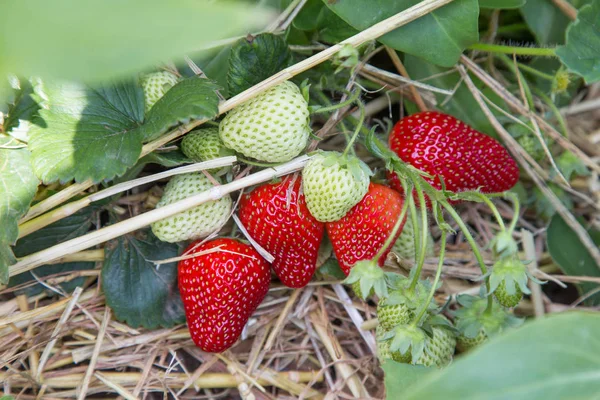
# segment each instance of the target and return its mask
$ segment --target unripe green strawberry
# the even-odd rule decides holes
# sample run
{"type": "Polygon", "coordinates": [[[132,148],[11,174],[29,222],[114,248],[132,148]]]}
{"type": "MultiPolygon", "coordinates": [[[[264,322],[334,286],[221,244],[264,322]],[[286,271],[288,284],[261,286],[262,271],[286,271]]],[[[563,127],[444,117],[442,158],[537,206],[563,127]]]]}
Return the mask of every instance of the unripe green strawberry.
{"type": "Polygon", "coordinates": [[[376,328],[376,332],[377,354],[378,358],[381,363],[386,362],[384,361],[391,358],[391,353],[389,349],[390,348],[391,340],[384,340],[383,335],[388,332],[382,328],[380,324],[376,328]]]}
{"type": "MultiPolygon", "coordinates": [[[[425,340],[425,350],[420,357],[416,360],[415,365],[421,365],[429,367],[434,366],[440,368],[447,366],[452,359],[456,345],[456,339],[453,333],[448,329],[440,327],[432,327],[433,336],[431,339],[428,335],[425,340]]],[[[398,351],[391,352],[391,357],[394,361],[402,363],[410,363],[412,358],[411,352],[408,350],[406,354],[402,354],[398,351]]]]}
{"type": "Polygon", "coordinates": [[[414,311],[409,306],[405,304],[385,305],[384,299],[379,301],[377,308],[377,315],[380,328],[386,332],[393,329],[399,325],[408,324],[414,316],[414,311]]]}
{"type": "Polygon", "coordinates": [[[458,335],[456,343],[457,347],[460,352],[465,352],[484,343],[489,338],[482,328],[474,338],[467,337],[465,334],[458,335]]]}
{"type": "MultiPolygon", "coordinates": [[[[392,252],[404,259],[411,260],[415,260],[417,257],[416,252],[415,241],[414,241],[419,231],[414,229],[412,218],[408,215],[405,223],[400,235],[393,245],[392,252]]],[[[426,256],[434,256],[434,241],[429,230],[427,234],[426,251],[426,256]]],[[[421,225],[421,219],[418,214],[417,222],[421,225]]],[[[416,238],[420,241],[420,236],[416,238]]]]}
{"type": "Polygon", "coordinates": [[[287,162],[302,152],[306,145],[310,134],[308,104],[302,95],[299,88],[293,82],[285,82],[232,109],[223,120],[219,127],[221,139],[226,146],[248,157],[267,162],[287,162]]]}
{"type": "Polygon", "coordinates": [[[514,285],[514,293],[509,294],[506,287],[507,283],[503,279],[500,283],[494,292],[494,296],[500,305],[509,308],[515,307],[521,301],[523,297],[523,293],[517,285],[514,285]]]}
{"type": "Polygon", "coordinates": [[[230,156],[235,155],[232,150],[225,147],[219,136],[219,129],[214,127],[191,131],[185,136],[181,143],[181,150],[186,156],[196,162],[200,162],[207,161],[221,157],[230,156]]]}
{"type": "MultiPolygon", "coordinates": [[[[227,195],[218,200],[207,202],[199,206],[175,215],[152,224],[152,232],[161,240],[167,242],[177,242],[186,240],[204,238],[222,226],[229,218],[232,206],[232,199],[227,195]]],[[[210,189],[214,186],[203,173],[189,173],[175,176],[168,182],[161,200],[157,203],[157,208],[162,207],[210,189]]]]}
{"type": "Polygon", "coordinates": [[[370,171],[366,164],[356,157],[352,156],[345,156],[336,152],[321,152],[314,155],[304,168],[302,175],[303,188],[308,208],[311,213],[319,222],[330,222],[339,220],[368,193],[370,171]]]}
{"type": "Polygon", "coordinates": [[[141,84],[144,92],[145,104],[145,112],[147,113],[158,100],[172,87],[178,82],[178,77],[173,73],[165,71],[151,73],[141,77],[141,84]]]}

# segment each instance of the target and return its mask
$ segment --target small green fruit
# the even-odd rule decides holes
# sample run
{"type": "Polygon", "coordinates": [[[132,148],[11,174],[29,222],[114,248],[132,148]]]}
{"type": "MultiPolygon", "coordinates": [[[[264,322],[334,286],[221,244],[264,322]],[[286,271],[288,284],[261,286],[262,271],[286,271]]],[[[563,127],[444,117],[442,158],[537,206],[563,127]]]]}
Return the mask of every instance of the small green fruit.
{"type": "Polygon", "coordinates": [[[164,71],[144,75],[141,79],[141,84],[144,92],[145,104],[145,112],[147,113],[160,98],[163,97],[166,92],[178,82],[178,78],[174,73],[164,71]]]}

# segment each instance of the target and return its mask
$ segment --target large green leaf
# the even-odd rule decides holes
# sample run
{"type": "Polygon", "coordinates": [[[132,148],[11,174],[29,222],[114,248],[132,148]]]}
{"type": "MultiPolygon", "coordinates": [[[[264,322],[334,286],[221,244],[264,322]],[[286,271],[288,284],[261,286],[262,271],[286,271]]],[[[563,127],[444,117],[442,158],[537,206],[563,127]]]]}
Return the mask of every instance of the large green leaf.
{"type": "MultiPolygon", "coordinates": [[[[47,226],[19,240],[14,248],[14,252],[17,257],[23,257],[50,247],[62,242],[78,237],[88,232],[92,225],[96,210],[92,207],[88,207],[72,215],[47,226]]],[[[37,268],[33,272],[39,277],[70,271],[85,270],[94,268],[94,262],[74,262],[72,263],[62,263],[42,266],[37,268]]],[[[34,280],[34,278],[30,271],[11,277],[10,286],[16,286],[34,280]]],[[[86,278],[82,277],[60,284],[64,291],[69,292],[84,282],[86,278]]],[[[24,291],[27,295],[32,296],[44,290],[43,285],[38,284],[29,287],[24,291]]]]}
{"type": "MultiPolygon", "coordinates": [[[[491,136],[496,136],[495,130],[466,85],[463,83],[456,90],[452,97],[448,100],[446,95],[442,94],[436,94],[439,109],[463,121],[474,128],[491,136]]],[[[453,90],[460,79],[459,72],[448,73],[447,69],[436,66],[417,57],[407,55],[405,58],[405,66],[411,78],[415,80],[425,80],[424,83],[440,88],[449,90],[453,90]],[[434,79],[426,79],[436,75],[434,79]]],[[[473,76],[473,80],[483,93],[505,110],[506,106],[501,99],[477,79],[473,76]]]]}
{"type": "Polygon", "coordinates": [[[289,66],[292,61],[292,55],[286,43],[281,37],[269,33],[265,33],[249,39],[245,38],[239,40],[233,47],[230,55],[228,75],[228,83],[229,95],[233,96],[249,88],[289,66]]]}
{"type": "MultiPolygon", "coordinates": [[[[547,231],[547,247],[552,258],[565,274],[569,275],[580,276],[600,277],[600,265],[596,264],[595,260],[583,244],[576,233],[566,223],[557,212],[552,218],[547,231]]],[[[590,283],[581,283],[580,288],[585,293],[598,289],[598,284],[590,283]]],[[[600,304],[600,292],[587,300],[585,304],[596,305],[600,304]]],[[[596,244],[600,247],[600,240],[596,240],[596,244]]],[[[600,239],[596,234],[596,239],[600,239]]]]}
{"type": "Polygon", "coordinates": [[[600,2],[596,1],[580,9],[578,13],[577,19],[567,30],[567,44],[558,48],[556,52],[564,64],[572,71],[584,77],[587,83],[592,83],[600,80],[600,2]]]}
{"type": "Polygon", "coordinates": [[[570,20],[552,1],[544,0],[528,0],[526,4],[521,8],[521,12],[527,24],[541,45],[553,45],[565,43],[565,32],[570,20]]]}
{"type": "Polygon", "coordinates": [[[35,0],[7,0],[0,3],[0,13],[3,17],[0,27],[0,37],[7,39],[0,42],[0,77],[12,72],[25,76],[37,76],[96,82],[100,80],[124,76],[141,69],[197,50],[207,43],[262,27],[272,15],[267,10],[245,3],[229,1],[145,0],[114,0],[92,1],[68,0],[55,1],[35,0]]]}
{"type": "Polygon", "coordinates": [[[407,392],[410,388],[421,380],[429,373],[435,371],[435,369],[422,366],[418,366],[409,364],[395,362],[392,360],[386,360],[382,366],[385,373],[385,378],[386,398],[390,400],[402,398],[403,394],[407,392]]]}
{"type": "Polygon", "coordinates": [[[187,122],[191,119],[210,119],[217,115],[219,99],[215,91],[219,88],[211,80],[195,76],[183,80],[179,82],[168,91],[163,97],[159,99],[151,109],[145,119],[143,126],[140,127],[144,141],[149,141],[159,136],[175,124],[182,122],[187,122]]]}
{"type": "Polygon", "coordinates": [[[450,400],[508,400],[525,399],[529,400],[596,399],[600,390],[600,341],[597,336],[600,331],[600,313],[569,312],[556,314],[527,323],[521,328],[496,337],[486,344],[457,359],[452,365],[441,371],[429,374],[403,396],[403,400],[441,399],[450,400]]]}
{"type": "MultiPolygon", "coordinates": [[[[477,0],[456,0],[451,3],[440,8],[418,19],[383,36],[379,40],[383,43],[403,52],[421,57],[428,61],[441,66],[451,67],[457,62],[464,49],[478,40],[478,27],[479,5],[477,0]]],[[[406,9],[420,2],[419,0],[339,0],[334,2],[327,0],[323,0],[325,4],[343,19],[355,28],[363,30],[378,22],[406,9]]]]}
{"type": "Polygon", "coordinates": [[[526,3],[526,0],[479,0],[479,4],[481,8],[504,9],[513,9],[521,7],[526,3]]]}
{"type": "Polygon", "coordinates": [[[79,182],[91,179],[96,182],[122,174],[137,161],[142,148],[143,132],[137,129],[142,123],[144,117],[143,94],[142,90],[134,81],[127,81],[94,89],[83,84],[45,82],[39,89],[41,96],[47,99],[45,106],[40,112],[46,123],[47,127],[34,127],[30,132],[29,147],[32,153],[32,163],[37,176],[46,183],[57,181],[65,182],[74,179],[79,182]]]}
{"type": "Polygon", "coordinates": [[[172,88],[157,102],[144,119],[143,92],[136,82],[130,81],[94,88],[80,84],[61,84],[49,83],[40,88],[48,109],[39,111],[46,122],[47,127],[35,127],[31,130],[29,146],[32,152],[32,164],[37,175],[45,182],[75,180],[79,182],[91,179],[96,182],[112,179],[123,174],[136,163],[141,151],[142,143],[159,136],[177,123],[188,121],[192,118],[212,118],[217,114],[219,101],[215,91],[217,87],[211,80],[195,77],[182,80],[172,88]]]}
{"type": "Polygon", "coordinates": [[[121,320],[133,327],[141,326],[152,329],[159,326],[170,327],[185,322],[185,316],[177,285],[177,263],[162,264],[158,267],[152,262],[178,256],[180,249],[176,244],[162,242],[152,235],[149,231],[145,231],[146,238],[140,239],[127,235],[109,243],[105,260],[102,271],[102,285],[107,304],[111,307],[117,319],[121,320]]]}
{"type": "Polygon", "coordinates": [[[300,11],[294,19],[293,23],[294,27],[300,30],[305,31],[312,31],[317,29],[317,20],[319,15],[321,11],[324,6],[321,0],[307,0],[307,1],[300,11]]]}
{"type": "MultiPolygon", "coordinates": [[[[14,137],[25,142],[28,138],[28,132],[34,119],[38,116],[39,106],[32,96],[33,94],[33,88],[29,81],[24,79],[15,79],[15,83],[17,87],[14,98],[8,109],[8,115],[4,121],[4,132],[10,133],[14,137]]],[[[37,123],[44,123],[38,119],[37,123]]]]}
{"type": "MultiPolygon", "coordinates": [[[[17,221],[26,213],[33,198],[36,192],[39,182],[33,172],[30,162],[30,154],[27,148],[23,148],[23,144],[8,136],[0,134],[0,244],[14,244],[18,236],[17,221]]],[[[0,271],[3,271],[5,266],[0,263],[0,271]]]]}

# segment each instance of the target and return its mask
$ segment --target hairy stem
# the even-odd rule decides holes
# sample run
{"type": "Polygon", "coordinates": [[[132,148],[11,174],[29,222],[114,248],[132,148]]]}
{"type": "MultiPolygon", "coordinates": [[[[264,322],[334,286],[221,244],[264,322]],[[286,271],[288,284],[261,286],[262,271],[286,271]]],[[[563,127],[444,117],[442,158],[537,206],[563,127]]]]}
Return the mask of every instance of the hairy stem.
{"type": "Polygon", "coordinates": [[[525,47],[510,46],[502,45],[498,45],[483,43],[476,43],[468,47],[471,50],[476,50],[480,51],[504,54],[512,54],[528,56],[539,56],[556,57],[555,48],[547,48],[525,47]]]}
{"type": "MultiPolygon", "coordinates": [[[[420,243],[416,271],[411,282],[411,284],[408,290],[411,292],[416,288],[424,263],[426,254],[427,232],[427,209],[424,194],[419,179],[421,178],[414,179],[415,188],[418,197],[421,215],[421,228],[419,232],[421,233],[420,243]]],[[[418,225],[416,225],[414,229],[418,229],[418,225]]]]}
{"type": "Polygon", "coordinates": [[[361,93],[361,90],[357,90],[347,99],[339,103],[328,106],[317,108],[312,111],[313,114],[325,113],[337,110],[345,107],[350,105],[356,101],[357,101],[361,93]]]}
{"type": "Polygon", "coordinates": [[[423,305],[417,317],[413,320],[412,325],[416,327],[422,319],[426,313],[429,306],[434,296],[441,274],[444,260],[446,244],[447,240],[446,239],[447,234],[445,230],[442,230],[441,245],[438,264],[433,284],[427,299],[423,305]]]}
{"type": "Polygon", "coordinates": [[[359,100],[357,100],[357,105],[359,106],[360,112],[360,116],[355,130],[352,137],[342,155],[346,156],[349,151],[353,148],[354,143],[356,140],[360,132],[364,122],[365,118],[365,111],[364,104],[359,100]]]}

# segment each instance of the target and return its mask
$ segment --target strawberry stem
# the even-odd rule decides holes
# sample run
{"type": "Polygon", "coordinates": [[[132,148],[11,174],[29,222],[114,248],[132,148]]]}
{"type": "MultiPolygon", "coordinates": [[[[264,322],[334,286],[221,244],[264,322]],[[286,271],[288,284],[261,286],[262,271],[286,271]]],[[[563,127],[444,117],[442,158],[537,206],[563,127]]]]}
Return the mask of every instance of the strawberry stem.
{"type": "Polygon", "coordinates": [[[503,220],[497,208],[491,200],[485,194],[481,193],[480,192],[479,196],[485,204],[489,207],[498,223],[502,232],[506,231],[505,225],[503,220]]]}
{"type": "Polygon", "coordinates": [[[506,192],[506,197],[509,197],[513,203],[514,207],[513,214],[513,219],[512,219],[508,229],[508,232],[512,234],[520,217],[520,203],[518,197],[515,193],[510,192],[506,192]]]}
{"type": "Polygon", "coordinates": [[[432,301],[441,275],[444,259],[447,239],[446,237],[447,233],[445,229],[442,229],[441,235],[441,245],[438,264],[435,277],[430,291],[427,299],[422,306],[417,316],[411,324],[414,327],[416,327],[422,319],[426,313],[429,307],[429,305],[432,301]]]}
{"type": "Polygon", "coordinates": [[[357,101],[361,93],[361,90],[357,90],[349,96],[346,100],[336,104],[328,106],[321,107],[317,106],[313,106],[312,113],[313,114],[327,113],[328,112],[335,111],[350,105],[356,101],[357,101]]]}
{"type": "Polygon", "coordinates": [[[363,103],[359,100],[356,100],[357,104],[360,110],[360,116],[355,130],[351,139],[343,153],[342,156],[345,157],[350,149],[351,149],[359,134],[363,125],[365,118],[365,108],[363,103]]]}
{"type": "MultiPolygon", "coordinates": [[[[416,287],[418,283],[424,263],[426,254],[427,232],[428,227],[427,220],[427,209],[424,194],[419,181],[422,178],[416,178],[413,183],[414,183],[418,198],[421,214],[421,227],[417,224],[414,225],[414,229],[417,229],[421,233],[420,238],[420,245],[418,246],[419,254],[417,262],[417,268],[408,291],[412,292],[416,287]]],[[[416,222],[416,215],[412,222],[416,222]]]]}
{"type": "Polygon", "coordinates": [[[468,47],[471,50],[475,50],[494,53],[506,54],[513,55],[533,56],[552,57],[556,57],[555,48],[547,48],[525,47],[511,46],[501,45],[497,45],[485,43],[476,43],[468,47]]]}
{"type": "MultiPolygon", "coordinates": [[[[456,222],[463,233],[467,241],[470,245],[473,251],[478,262],[480,268],[483,275],[487,274],[488,271],[480,251],[473,237],[465,224],[456,211],[446,202],[440,200],[440,203],[447,211],[456,222]]],[[[489,279],[486,279],[486,286],[489,293],[489,279]]]]}

